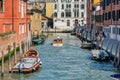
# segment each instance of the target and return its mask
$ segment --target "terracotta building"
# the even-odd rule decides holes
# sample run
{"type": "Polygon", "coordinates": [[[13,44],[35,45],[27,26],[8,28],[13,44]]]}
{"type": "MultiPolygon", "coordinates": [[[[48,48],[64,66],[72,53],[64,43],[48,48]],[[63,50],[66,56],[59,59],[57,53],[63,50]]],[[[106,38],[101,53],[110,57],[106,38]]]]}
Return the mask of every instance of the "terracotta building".
{"type": "MultiPolygon", "coordinates": [[[[103,29],[101,30],[104,31],[106,35],[113,39],[120,40],[120,0],[93,0],[92,5],[93,3],[92,8],[93,6],[92,15],[92,16],[89,20],[89,17],[87,22],[89,26],[90,21],[92,21],[92,24],[96,27],[98,28],[99,26],[103,29]]],[[[87,13],[89,13],[90,9],[90,7],[88,7],[87,13]]],[[[88,3],[89,6],[91,3],[88,3]]]]}
{"type": "Polygon", "coordinates": [[[92,0],[88,0],[87,3],[87,20],[86,24],[88,27],[89,29],[91,27],[92,21],[92,0]]]}
{"type": "Polygon", "coordinates": [[[17,41],[19,41],[26,40],[28,33],[28,28],[29,20],[27,18],[26,12],[27,0],[0,0],[0,33],[3,33],[11,31],[16,31],[17,37],[16,36],[17,41]]]}
{"type": "Polygon", "coordinates": [[[102,14],[103,18],[102,19],[103,21],[104,31],[109,34],[110,38],[117,39],[115,40],[120,40],[120,0],[103,0],[102,3],[104,5],[100,5],[102,6],[102,12],[103,10],[102,14]]]}

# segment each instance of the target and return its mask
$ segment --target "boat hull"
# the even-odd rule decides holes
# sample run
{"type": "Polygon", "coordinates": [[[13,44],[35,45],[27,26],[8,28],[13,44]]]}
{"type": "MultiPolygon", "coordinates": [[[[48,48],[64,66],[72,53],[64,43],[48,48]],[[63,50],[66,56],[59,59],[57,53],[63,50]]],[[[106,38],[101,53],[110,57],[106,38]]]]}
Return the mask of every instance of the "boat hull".
{"type": "Polygon", "coordinates": [[[33,72],[39,68],[41,64],[41,62],[37,62],[36,64],[29,68],[25,68],[19,69],[21,68],[12,68],[12,72],[17,73],[28,73],[33,72]]]}
{"type": "Polygon", "coordinates": [[[53,44],[54,47],[62,47],[64,45],[62,44],[53,44]]]}
{"type": "Polygon", "coordinates": [[[27,51],[26,51],[24,56],[26,57],[23,57],[17,64],[16,63],[12,69],[12,72],[17,73],[29,73],[34,71],[37,70],[42,63],[38,55],[38,52],[36,50],[31,48],[32,49],[30,49],[27,51]]]}
{"type": "Polygon", "coordinates": [[[109,57],[107,53],[103,50],[93,50],[91,51],[92,55],[92,59],[98,61],[109,61],[109,57]],[[101,54],[101,52],[102,52],[102,53],[101,54]]]}

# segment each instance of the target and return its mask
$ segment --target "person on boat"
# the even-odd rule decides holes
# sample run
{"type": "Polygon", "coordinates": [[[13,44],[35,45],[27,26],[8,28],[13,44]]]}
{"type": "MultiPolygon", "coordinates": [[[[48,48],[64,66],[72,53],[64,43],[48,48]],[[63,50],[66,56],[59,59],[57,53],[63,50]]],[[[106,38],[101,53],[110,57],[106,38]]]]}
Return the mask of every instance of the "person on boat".
{"type": "Polygon", "coordinates": [[[60,39],[60,36],[58,34],[57,39],[60,39]]]}

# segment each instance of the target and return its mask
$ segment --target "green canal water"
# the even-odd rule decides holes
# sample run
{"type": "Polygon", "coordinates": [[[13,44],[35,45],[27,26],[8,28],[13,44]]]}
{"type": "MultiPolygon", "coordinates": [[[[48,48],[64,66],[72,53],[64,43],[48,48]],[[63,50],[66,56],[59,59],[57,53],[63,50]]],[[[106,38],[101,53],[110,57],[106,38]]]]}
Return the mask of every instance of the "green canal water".
{"type": "Polygon", "coordinates": [[[35,48],[39,51],[41,60],[43,64],[42,65],[36,72],[27,74],[16,74],[14,73],[10,74],[6,72],[5,75],[5,77],[1,78],[0,79],[1,80],[112,80],[112,78],[110,78],[110,75],[118,72],[109,61],[108,63],[102,62],[98,62],[91,60],[91,54],[90,50],[81,49],[80,46],[81,43],[79,39],[74,36],[72,36],[69,34],[68,33],[64,34],[61,33],[57,34],[53,33],[55,34],[49,34],[49,36],[43,45],[38,45],[33,47],[35,48]],[[64,46],[62,47],[53,47],[51,44],[52,40],[58,35],[60,35],[64,40],[64,46]]]}

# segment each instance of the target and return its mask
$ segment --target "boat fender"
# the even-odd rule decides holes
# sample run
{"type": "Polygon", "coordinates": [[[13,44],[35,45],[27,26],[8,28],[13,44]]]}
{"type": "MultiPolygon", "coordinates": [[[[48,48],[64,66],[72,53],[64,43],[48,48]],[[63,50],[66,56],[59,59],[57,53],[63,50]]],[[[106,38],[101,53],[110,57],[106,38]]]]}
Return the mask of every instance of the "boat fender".
{"type": "Polygon", "coordinates": [[[33,68],[32,71],[33,73],[35,70],[35,68],[33,68]]]}
{"type": "Polygon", "coordinates": [[[42,65],[42,62],[40,62],[40,65],[42,65]]]}

